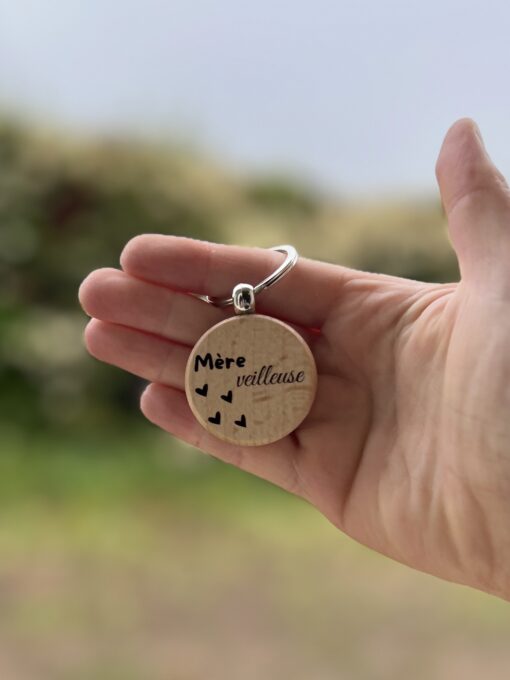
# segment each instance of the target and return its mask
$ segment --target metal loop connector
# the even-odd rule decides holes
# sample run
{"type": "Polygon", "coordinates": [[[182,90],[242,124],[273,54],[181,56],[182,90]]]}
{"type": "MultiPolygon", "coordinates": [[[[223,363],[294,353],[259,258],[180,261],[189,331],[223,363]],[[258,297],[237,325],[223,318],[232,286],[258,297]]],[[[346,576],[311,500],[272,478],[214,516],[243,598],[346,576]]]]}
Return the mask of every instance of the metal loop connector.
{"type": "Polygon", "coordinates": [[[249,284],[240,283],[235,286],[233,292],[233,305],[236,314],[247,314],[254,313],[255,309],[255,300],[254,287],[249,284]]]}
{"type": "Polygon", "coordinates": [[[207,295],[193,294],[198,298],[210,304],[220,307],[234,306],[237,314],[254,312],[254,300],[251,308],[247,310],[241,311],[247,299],[242,296],[246,295],[246,288],[250,287],[253,297],[265,289],[273,285],[277,282],[294,267],[298,259],[298,254],[295,248],[290,245],[283,245],[270,248],[272,250],[286,254],[284,262],[271,274],[254,286],[247,284],[239,284],[234,289],[232,297],[225,298],[213,297],[207,295]],[[239,301],[239,306],[236,306],[235,297],[238,286],[242,288],[244,292],[239,301]]]}

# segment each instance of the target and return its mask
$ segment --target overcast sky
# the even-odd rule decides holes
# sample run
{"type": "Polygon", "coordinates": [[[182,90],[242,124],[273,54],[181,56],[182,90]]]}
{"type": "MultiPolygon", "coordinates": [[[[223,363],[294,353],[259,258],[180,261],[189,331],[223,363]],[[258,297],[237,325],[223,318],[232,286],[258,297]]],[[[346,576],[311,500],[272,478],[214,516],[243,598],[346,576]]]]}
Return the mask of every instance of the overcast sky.
{"type": "Polygon", "coordinates": [[[434,163],[445,131],[456,118],[467,115],[477,119],[491,154],[506,175],[510,175],[510,1],[431,0],[427,2],[366,0],[346,2],[330,0],[86,0],[0,0],[0,104],[52,122],[91,129],[132,129],[141,134],[172,133],[196,143],[241,168],[286,169],[340,193],[435,191],[434,163]]]}

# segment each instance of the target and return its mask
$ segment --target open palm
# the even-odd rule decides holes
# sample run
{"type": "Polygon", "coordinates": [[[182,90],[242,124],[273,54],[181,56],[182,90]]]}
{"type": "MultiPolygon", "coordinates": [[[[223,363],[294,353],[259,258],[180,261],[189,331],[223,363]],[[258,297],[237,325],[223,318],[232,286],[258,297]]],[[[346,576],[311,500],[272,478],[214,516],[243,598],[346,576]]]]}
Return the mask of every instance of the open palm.
{"type": "Polygon", "coordinates": [[[451,237],[459,259],[461,283],[429,284],[301,259],[289,276],[257,298],[257,310],[294,324],[307,339],[316,359],[319,376],[317,397],[309,415],[295,433],[272,445],[242,448],[226,444],[208,434],[193,417],[184,395],[184,371],[190,349],[204,331],[233,312],[216,309],[188,293],[226,294],[240,281],[258,282],[281,261],[281,255],[265,250],[218,245],[169,236],[146,235],[130,240],[121,257],[122,270],[104,269],[92,273],[79,289],[82,306],[93,317],[86,330],[86,344],[93,355],[147,379],[151,383],[142,396],[141,408],[147,418],[167,431],[213,455],[267,479],[307,499],[351,537],[395,559],[438,576],[510,598],[510,578],[504,565],[510,557],[510,313],[510,193],[502,176],[488,158],[474,122],[462,118],[447,133],[436,168],[451,237]]]}

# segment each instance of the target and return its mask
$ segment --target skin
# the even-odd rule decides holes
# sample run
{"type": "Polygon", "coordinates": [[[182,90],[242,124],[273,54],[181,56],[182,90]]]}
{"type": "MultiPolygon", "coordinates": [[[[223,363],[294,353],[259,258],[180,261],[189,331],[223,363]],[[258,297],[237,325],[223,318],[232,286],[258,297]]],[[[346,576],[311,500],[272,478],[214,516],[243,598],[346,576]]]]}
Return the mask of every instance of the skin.
{"type": "Polygon", "coordinates": [[[265,447],[241,448],[224,443],[208,434],[194,419],[184,395],[184,369],[191,347],[205,330],[231,313],[206,304],[187,294],[193,292],[223,295],[241,280],[259,281],[281,261],[281,255],[264,250],[212,244],[174,236],[142,235],[128,242],[121,256],[121,270],[103,269],[91,273],[80,287],[81,305],[92,318],[84,336],[90,354],[150,381],[141,399],[141,410],[148,419],[171,434],[220,459],[273,482],[311,502],[342,531],[363,544],[416,569],[510,599],[510,395],[510,189],[489,158],[475,122],[464,117],[451,126],[445,138],[435,168],[452,244],[459,260],[461,282],[432,284],[354,270],[301,258],[291,275],[259,296],[256,310],[288,321],[304,335],[313,350],[319,373],[318,392],[312,411],[294,434],[265,447]]]}

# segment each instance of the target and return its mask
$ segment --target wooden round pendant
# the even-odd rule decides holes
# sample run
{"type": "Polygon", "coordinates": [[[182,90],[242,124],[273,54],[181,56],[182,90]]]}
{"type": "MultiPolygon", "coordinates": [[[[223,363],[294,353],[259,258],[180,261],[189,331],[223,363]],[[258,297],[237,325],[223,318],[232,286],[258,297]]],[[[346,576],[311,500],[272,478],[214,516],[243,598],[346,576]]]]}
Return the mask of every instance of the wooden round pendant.
{"type": "Polygon", "coordinates": [[[279,440],[294,430],[308,414],[315,396],[317,381],[317,372],[313,356],[308,346],[298,333],[281,321],[260,314],[247,314],[233,317],[221,322],[210,329],[201,337],[191,352],[186,368],[185,385],[187,398],[194,415],[207,431],[225,441],[241,445],[263,445],[279,440]]]}

